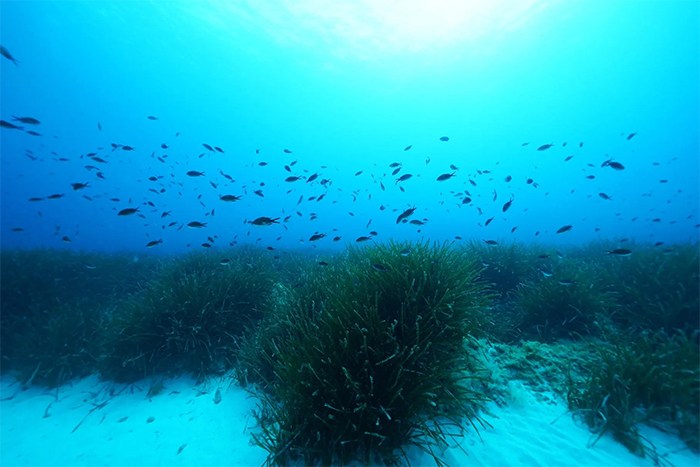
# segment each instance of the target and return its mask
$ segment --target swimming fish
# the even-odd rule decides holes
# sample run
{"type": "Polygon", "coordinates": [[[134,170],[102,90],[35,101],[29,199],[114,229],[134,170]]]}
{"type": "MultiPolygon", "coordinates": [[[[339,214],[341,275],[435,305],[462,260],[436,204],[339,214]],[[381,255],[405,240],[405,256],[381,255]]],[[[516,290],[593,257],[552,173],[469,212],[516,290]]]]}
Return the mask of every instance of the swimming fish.
{"type": "Polygon", "coordinates": [[[11,54],[8,49],[1,45],[0,46],[0,54],[1,54],[5,57],[11,61],[17,66],[18,66],[18,62],[11,54]]]}

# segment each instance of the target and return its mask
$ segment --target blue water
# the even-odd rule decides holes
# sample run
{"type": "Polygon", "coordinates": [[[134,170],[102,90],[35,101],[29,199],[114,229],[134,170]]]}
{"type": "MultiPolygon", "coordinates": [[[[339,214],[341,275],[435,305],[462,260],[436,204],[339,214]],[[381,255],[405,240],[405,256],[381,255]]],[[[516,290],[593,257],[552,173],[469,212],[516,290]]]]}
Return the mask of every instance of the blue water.
{"type": "Polygon", "coordinates": [[[1,129],[1,246],[174,253],[197,248],[215,234],[214,249],[245,242],[278,248],[310,247],[309,237],[317,232],[328,235],[313,245],[339,249],[374,230],[376,239],[465,239],[577,244],[599,239],[633,239],[641,243],[698,241],[699,171],[699,2],[538,2],[364,1],[287,1],[241,2],[1,2],[1,43],[19,63],[0,57],[1,120],[18,124],[12,116],[37,118],[39,125],[20,125],[42,136],[5,128],[1,129]],[[415,205],[412,219],[426,220],[426,225],[396,224],[397,214],[415,205]],[[280,225],[256,228],[246,222],[261,216],[280,218],[280,225]],[[289,175],[307,177],[319,173],[317,181],[284,182],[289,175]],[[142,216],[116,216],[121,209],[138,207],[142,216]],[[609,158],[624,165],[624,171],[600,166],[609,158]],[[218,200],[229,193],[243,198],[231,204],[218,200]],[[112,150],[111,143],[132,146],[135,151],[112,150]],[[207,222],[205,229],[186,228],[191,221],[207,222]],[[454,178],[438,183],[438,175],[454,172],[454,178]],[[223,154],[205,149],[203,143],[222,148],[223,154]],[[393,162],[402,163],[402,170],[392,177],[393,162]],[[408,172],[414,177],[398,184],[395,180],[408,172]],[[190,170],[205,172],[204,177],[187,177],[190,170]],[[146,243],[161,239],[162,243],[147,251],[146,243]],[[91,161],[88,154],[95,153],[107,163],[91,161]],[[565,234],[555,232],[566,224],[574,227],[565,234]],[[473,202],[461,205],[467,189],[473,202]],[[513,197],[512,207],[505,213],[502,206],[513,197]],[[71,183],[90,184],[75,192],[71,183]],[[66,194],[61,199],[44,199],[51,194],[66,194]],[[306,198],[326,194],[319,203],[306,198]]]}

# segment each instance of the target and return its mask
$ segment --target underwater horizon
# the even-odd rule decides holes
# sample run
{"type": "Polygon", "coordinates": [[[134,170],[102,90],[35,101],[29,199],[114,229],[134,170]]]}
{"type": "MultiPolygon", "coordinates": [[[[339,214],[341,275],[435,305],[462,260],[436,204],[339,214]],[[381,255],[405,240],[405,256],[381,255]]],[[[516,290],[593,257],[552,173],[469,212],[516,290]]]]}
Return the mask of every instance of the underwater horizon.
{"type": "Polygon", "coordinates": [[[700,456],[700,3],[679,1],[471,1],[437,0],[83,1],[1,1],[0,7],[0,465],[612,465],[698,465],[700,456]]]}

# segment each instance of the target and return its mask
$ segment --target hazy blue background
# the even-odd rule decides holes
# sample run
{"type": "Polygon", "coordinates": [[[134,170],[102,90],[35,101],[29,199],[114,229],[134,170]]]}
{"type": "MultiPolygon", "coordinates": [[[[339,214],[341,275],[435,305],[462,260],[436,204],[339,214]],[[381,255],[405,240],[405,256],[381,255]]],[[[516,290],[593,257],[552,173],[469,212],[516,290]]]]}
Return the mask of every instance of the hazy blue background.
{"type": "Polygon", "coordinates": [[[317,231],[329,234],[317,246],[331,246],[332,236],[342,235],[342,244],[376,229],[377,240],[414,238],[510,239],[548,243],[582,243],[593,239],[624,238],[655,242],[698,240],[700,2],[583,1],[525,2],[397,1],[359,0],[343,2],[258,0],[247,2],[64,1],[56,2],[1,1],[0,41],[19,62],[19,67],[0,56],[1,119],[11,121],[13,115],[37,117],[40,136],[1,129],[1,247],[42,246],[74,249],[146,251],[147,241],[164,239],[151,253],[183,251],[188,242],[195,248],[217,234],[216,248],[234,239],[279,247],[296,247],[317,231]],[[284,165],[296,159],[293,174],[332,179],[328,191],[317,182],[285,183],[284,165]],[[242,222],[260,216],[283,217],[291,215],[288,224],[254,229],[242,222]],[[412,219],[429,219],[424,227],[394,224],[398,213],[414,204],[418,208],[412,219]],[[205,230],[161,228],[173,221],[186,224],[195,220],[209,223],[205,230]],[[607,154],[627,167],[623,172],[600,167],[607,154]],[[138,206],[146,218],[116,216],[120,209],[138,206]],[[456,177],[440,184],[435,177],[450,171],[450,163],[460,167],[456,177]],[[414,175],[401,193],[393,180],[406,172],[414,175]],[[65,198],[30,203],[27,198],[66,193],[65,198]],[[223,194],[244,195],[240,202],[226,204],[217,198],[223,194]],[[110,143],[133,145],[135,152],[111,151],[110,143]],[[80,156],[93,152],[109,161],[105,166],[80,156]],[[474,204],[459,206],[464,189],[471,192],[474,204]],[[224,154],[206,152],[202,142],[223,148],[224,154]],[[99,179],[85,165],[99,166],[107,179],[99,179]],[[391,162],[403,162],[403,170],[392,178],[391,162]],[[74,182],[89,182],[90,188],[73,192],[74,182]],[[321,202],[297,200],[328,192],[321,202]],[[206,177],[186,177],[188,170],[206,171],[206,177]],[[573,224],[573,231],[557,236],[557,228],[573,224]],[[515,200],[507,214],[501,208],[512,195],[515,200]],[[537,146],[553,142],[555,147],[538,153],[537,146]],[[229,183],[218,171],[230,174],[237,182],[229,183]],[[168,155],[165,165],[151,156],[168,155]],[[612,202],[599,198],[600,191],[612,196],[612,202]],[[147,181],[149,176],[165,176],[158,182],[147,181]],[[27,148],[40,160],[25,157],[27,148]],[[265,199],[251,193],[262,188],[265,199]],[[525,184],[529,177],[540,187],[525,184]]]}

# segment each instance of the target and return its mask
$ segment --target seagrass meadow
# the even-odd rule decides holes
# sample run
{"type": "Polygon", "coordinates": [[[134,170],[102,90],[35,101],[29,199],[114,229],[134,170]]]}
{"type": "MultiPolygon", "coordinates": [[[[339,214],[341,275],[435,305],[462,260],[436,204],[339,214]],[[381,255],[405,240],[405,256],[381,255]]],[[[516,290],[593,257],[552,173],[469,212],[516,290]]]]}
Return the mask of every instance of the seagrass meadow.
{"type": "Polygon", "coordinates": [[[441,466],[441,451],[467,433],[489,427],[484,408],[488,401],[506,404],[514,380],[536,392],[552,392],[567,402],[572,416],[591,427],[594,439],[610,434],[638,457],[656,455],[655,446],[638,431],[641,425],[650,425],[678,435],[690,450],[698,451],[700,384],[698,309],[700,275],[698,245],[630,245],[635,253],[620,258],[604,254],[616,245],[602,241],[569,249],[506,242],[493,246],[472,242],[378,242],[334,252],[271,251],[250,246],[167,257],[95,254],[46,249],[1,251],[2,371],[26,386],[38,385],[53,389],[94,373],[103,380],[129,384],[150,380],[154,396],[163,377],[190,374],[201,382],[216,376],[246,389],[258,401],[251,441],[267,452],[267,464],[345,465],[354,463],[392,465],[411,463],[406,451],[414,446],[426,452],[441,466]]]}

